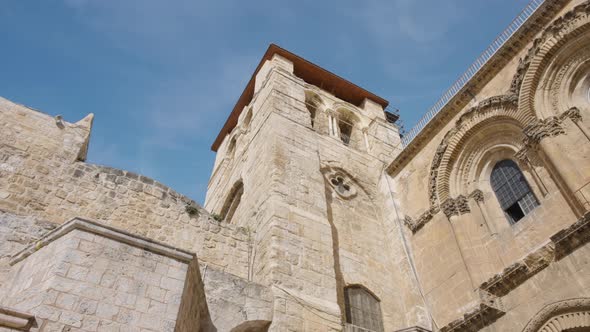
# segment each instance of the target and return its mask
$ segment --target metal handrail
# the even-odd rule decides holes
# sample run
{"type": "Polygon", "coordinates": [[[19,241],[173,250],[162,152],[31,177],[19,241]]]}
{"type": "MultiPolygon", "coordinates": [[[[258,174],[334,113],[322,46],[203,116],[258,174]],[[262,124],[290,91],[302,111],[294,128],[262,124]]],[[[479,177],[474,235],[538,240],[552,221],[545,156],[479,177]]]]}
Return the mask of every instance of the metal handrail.
{"type": "Polygon", "coordinates": [[[488,61],[510,38],[536,11],[546,0],[532,0],[509,25],[488,47],[471,65],[454,83],[428,111],[413,128],[406,133],[402,138],[402,144],[404,148],[408,146],[422,130],[444,107],[475,75],[488,61]]]}

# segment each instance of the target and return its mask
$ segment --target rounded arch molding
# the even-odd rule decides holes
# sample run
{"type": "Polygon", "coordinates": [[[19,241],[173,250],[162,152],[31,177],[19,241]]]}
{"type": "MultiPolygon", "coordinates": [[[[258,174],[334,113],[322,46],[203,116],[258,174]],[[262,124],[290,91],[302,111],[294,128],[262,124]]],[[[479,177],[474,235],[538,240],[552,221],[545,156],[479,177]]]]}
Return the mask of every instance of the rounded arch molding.
{"type": "Polygon", "coordinates": [[[586,33],[590,32],[590,1],[583,4],[577,6],[551,23],[543,32],[540,37],[534,40],[532,46],[528,51],[526,55],[520,62],[510,88],[510,93],[518,95],[518,107],[521,113],[520,117],[520,121],[526,125],[532,122],[537,118],[534,105],[536,92],[545,71],[551,64],[552,60],[567,43],[581,36],[586,33]]]}
{"type": "Polygon", "coordinates": [[[470,173],[466,168],[474,164],[473,156],[482,154],[474,144],[469,144],[470,140],[487,128],[500,125],[511,133],[505,136],[505,143],[520,147],[522,143],[522,130],[523,126],[519,119],[517,105],[517,97],[513,95],[504,95],[490,98],[481,102],[476,106],[466,111],[456,122],[454,127],[448,131],[437,148],[431,166],[429,180],[429,200],[431,207],[438,207],[451,197],[451,184],[454,173],[454,165],[458,162],[459,156],[464,161],[461,173],[470,173]]]}
{"type": "Polygon", "coordinates": [[[522,332],[556,332],[567,331],[571,329],[586,327],[590,327],[590,298],[576,298],[555,302],[546,306],[537,313],[526,325],[522,332]]]}

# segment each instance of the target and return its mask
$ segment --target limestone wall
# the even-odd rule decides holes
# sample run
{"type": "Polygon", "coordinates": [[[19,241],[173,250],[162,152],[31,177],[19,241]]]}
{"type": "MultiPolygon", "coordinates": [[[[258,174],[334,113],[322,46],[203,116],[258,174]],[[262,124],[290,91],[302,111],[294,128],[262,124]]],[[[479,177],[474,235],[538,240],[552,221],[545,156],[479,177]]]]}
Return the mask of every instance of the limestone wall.
{"type": "Polygon", "coordinates": [[[92,232],[76,228],[44,241],[15,257],[16,263],[2,291],[2,305],[35,314],[40,331],[52,331],[75,328],[81,331],[114,330],[174,331],[186,275],[188,262],[192,259],[192,255],[146,242],[142,244],[132,243],[139,241],[130,237],[126,240],[112,239],[108,233],[97,235],[92,232]]]}
{"type": "Polygon", "coordinates": [[[265,64],[268,70],[261,70],[256,79],[262,80],[252,102],[245,110],[252,112],[252,119],[247,127],[243,122],[243,113],[237,126],[225,139],[218,152],[217,162],[211,178],[205,206],[212,211],[220,213],[230,189],[240,178],[244,185],[244,193],[232,222],[249,227],[254,233],[253,280],[275,286],[275,312],[271,330],[316,330],[341,329],[340,324],[345,320],[343,290],[347,285],[363,285],[380,299],[386,331],[424,323],[423,309],[415,309],[420,302],[398,232],[385,232],[384,218],[390,211],[381,208],[385,201],[390,199],[389,192],[378,187],[385,161],[400,148],[397,129],[375,114],[353,105],[349,105],[292,75],[293,69],[283,60],[274,60],[265,64]],[[368,129],[369,147],[361,140],[347,146],[338,138],[328,134],[326,109],[339,109],[344,106],[355,114],[361,123],[373,123],[368,129]],[[311,92],[324,101],[312,127],[305,101],[311,92]],[[354,192],[353,197],[340,197],[330,183],[332,177],[341,175],[354,192]],[[227,152],[232,141],[236,144],[232,154],[227,152]]]}
{"type": "MultiPolygon", "coordinates": [[[[563,84],[551,83],[565,77],[587,77],[587,71],[577,62],[589,58],[583,50],[588,44],[588,6],[580,1],[557,1],[541,8],[542,13],[531,20],[538,28],[525,28],[514,39],[510,46],[498,53],[468,86],[460,93],[390,165],[391,189],[410,248],[423,294],[435,325],[442,328],[483,301],[476,290],[480,284],[535,250],[555,233],[571,225],[588,210],[584,193],[590,174],[587,170],[590,145],[588,137],[588,103],[576,97],[578,92],[583,93],[582,78],[563,79],[563,84]],[[492,166],[501,159],[511,159],[517,162],[540,205],[513,226],[508,222],[491,187],[489,178],[492,166]],[[541,91],[551,91],[550,97],[535,96],[541,91]],[[529,101],[538,108],[531,112],[529,101]],[[545,78],[536,83],[536,76],[545,78]],[[527,91],[533,85],[534,91],[527,91]]],[[[523,301],[534,294],[525,291],[519,295],[523,301]]],[[[567,268],[564,273],[573,278],[577,271],[567,268]]],[[[575,290],[578,285],[573,284],[568,286],[575,290]]]]}
{"type": "MultiPolygon", "coordinates": [[[[0,103],[0,176],[0,209],[36,219],[59,224],[75,217],[88,218],[185,249],[196,252],[202,262],[213,264],[243,278],[248,276],[249,235],[246,229],[220,223],[212,219],[206,211],[200,208],[191,200],[168,187],[152,179],[130,172],[83,162],[90,132],[92,115],[74,125],[2,99],[0,103]],[[187,205],[196,206],[195,214],[191,215],[187,212],[187,205]]],[[[12,221],[7,227],[17,230],[26,226],[12,221]]]]}

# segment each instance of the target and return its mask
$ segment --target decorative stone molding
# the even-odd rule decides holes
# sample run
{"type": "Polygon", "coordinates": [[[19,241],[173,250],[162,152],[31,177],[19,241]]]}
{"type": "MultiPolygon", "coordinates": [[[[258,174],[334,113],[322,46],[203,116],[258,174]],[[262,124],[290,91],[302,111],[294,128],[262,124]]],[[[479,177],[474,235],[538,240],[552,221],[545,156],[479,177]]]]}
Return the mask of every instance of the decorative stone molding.
{"type": "Polygon", "coordinates": [[[452,322],[441,328],[439,332],[466,332],[477,331],[489,325],[505,314],[506,313],[489,302],[485,303],[482,302],[472,309],[465,313],[463,317],[452,322]]]}
{"type": "MultiPolygon", "coordinates": [[[[491,78],[495,77],[501,68],[504,68],[505,64],[513,60],[521,50],[523,45],[527,45],[529,40],[532,40],[538,32],[540,27],[546,26],[559,12],[569,2],[566,0],[553,0],[551,1],[546,1],[523,25],[492,57],[478,72],[478,73],[465,84],[464,88],[453,97],[443,108],[401,152],[391,163],[386,170],[391,176],[395,176],[426,144],[430,143],[433,137],[438,134],[443,127],[460,111],[473,99],[472,94],[466,93],[467,90],[477,93],[491,78]]],[[[510,91],[509,95],[514,95],[517,93],[510,91]]],[[[511,90],[518,91],[518,89],[512,89],[511,90]]]]}
{"type": "Polygon", "coordinates": [[[409,229],[414,233],[415,233],[420,229],[433,218],[434,215],[440,211],[440,208],[437,206],[431,208],[427,211],[421,214],[419,218],[415,221],[410,217],[408,216],[405,217],[404,222],[409,229]]]}
{"type": "Polygon", "coordinates": [[[547,267],[553,262],[558,260],[564,257],[586,243],[590,240],[590,213],[588,213],[575,223],[551,236],[549,241],[533,252],[528,254],[522,259],[508,267],[503,271],[489,279],[480,285],[479,289],[500,297],[505,295],[536,274],[547,267]]]}
{"type": "Polygon", "coordinates": [[[540,36],[534,40],[525,57],[520,60],[518,67],[511,83],[510,93],[519,95],[519,108],[522,112],[523,116],[530,119],[534,118],[533,102],[536,89],[542,73],[545,67],[548,66],[549,60],[556,50],[562,48],[564,44],[573,38],[590,29],[590,3],[586,2],[577,6],[552,22],[543,32],[540,36]]]}
{"type": "Polygon", "coordinates": [[[475,189],[468,197],[473,199],[478,203],[484,202],[484,195],[482,191],[478,189],[475,189]]]}
{"type": "Polygon", "coordinates": [[[547,137],[552,137],[560,135],[566,133],[562,125],[562,122],[560,118],[554,116],[546,119],[537,120],[532,123],[528,125],[523,129],[523,133],[525,136],[524,142],[525,146],[530,146],[538,144],[541,140],[547,137]]]}
{"type": "Polygon", "coordinates": [[[469,109],[463,114],[459,118],[456,122],[454,127],[448,131],[437,148],[432,160],[429,176],[428,193],[431,206],[447,198],[440,194],[442,192],[448,194],[448,182],[453,164],[451,155],[460,150],[460,143],[464,143],[465,139],[470,133],[494,118],[510,118],[517,122],[517,96],[513,95],[502,95],[489,98],[482,101],[476,106],[469,109]],[[443,186],[439,185],[444,182],[443,186]]]}
{"type": "Polygon", "coordinates": [[[534,275],[535,274],[549,265],[553,259],[554,251],[554,245],[550,242],[515,263],[506,268],[501,273],[497,274],[480,285],[478,288],[499,297],[504,296],[534,275]]]}
{"type": "Polygon", "coordinates": [[[519,94],[520,89],[524,80],[525,75],[531,64],[532,59],[538,54],[539,54],[543,45],[549,40],[567,34],[571,28],[572,23],[583,17],[587,17],[588,13],[590,13],[590,5],[586,3],[574,8],[570,11],[552,22],[543,32],[542,35],[534,40],[531,47],[528,51],[524,58],[520,59],[516,74],[514,76],[511,83],[510,92],[514,94],[519,94]]]}
{"type": "Polygon", "coordinates": [[[559,116],[561,120],[568,118],[574,122],[575,123],[582,121],[582,117],[580,111],[577,107],[573,107],[564,112],[559,116]]]}
{"type": "Polygon", "coordinates": [[[590,213],[586,213],[584,216],[571,226],[558,232],[549,238],[555,245],[555,260],[558,260],[568,255],[576,249],[590,241],[590,213]]]}
{"type": "Polygon", "coordinates": [[[458,216],[470,212],[470,210],[466,196],[460,195],[456,199],[450,198],[446,199],[441,206],[442,209],[445,215],[449,218],[453,216],[458,216]]]}
{"type": "Polygon", "coordinates": [[[327,180],[329,184],[333,189],[333,190],[340,198],[345,199],[349,199],[353,198],[357,195],[357,191],[355,187],[354,182],[351,178],[344,173],[336,170],[333,170],[325,174],[327,180]]]}
{"type": "Polygon", "coordinates": [[[575,298],[556,302],[546,306],[533,317],[528,323],[522,332],[562,332],[584,327],[590,327],[590,298],[575,298]]]}

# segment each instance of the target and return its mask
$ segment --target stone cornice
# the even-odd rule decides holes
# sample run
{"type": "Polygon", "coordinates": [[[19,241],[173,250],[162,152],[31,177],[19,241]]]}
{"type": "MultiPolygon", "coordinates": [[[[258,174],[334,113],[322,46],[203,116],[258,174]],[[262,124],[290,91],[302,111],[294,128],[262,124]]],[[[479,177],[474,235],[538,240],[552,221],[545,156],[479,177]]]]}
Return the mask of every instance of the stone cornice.
{"type": "Polygon", "coordinates": [[[405,217],[404,222],[407,227],[413,232],[411,233],[415,233],[419,230],[427,223],[439,212],[440,212],[440,208],[437,206],[433,206],[435,207],[432,207],[428,210],[420,215],[417,220],[413,220],[411,217],[407,216],[405,217]]]}
{"type": "Polygon", "coordinates": [[[441,328],[440,332],[478,331],[491,324],[505,313],[502,307],[501,297],[506,295],[524,282],[556,261],[566,256],[590,240],[590,213],[589,212],[575,223],[551,236],[546,243],[513,264],[500,273],[478,286],[481,302],[463,316],[441,328]]]}
{"type": "Polygon", "coordinates": [[[477,331],[489,325],[505,314],[504,311],[488,302],[488,303],[482,302],[466,313],[465,313],[463,317],[452,322],[441,328],[439,332],[466,332],[477,331]]]}
{"type": "Polygon", "coordinates": [[[393,177],[404,166],[429,142],[434,135],[438,134],[439,130],[453,118],[472,98],[471,96],[477,92],[487,84],[491,78],[492,78],[530,42],[535,36],[564,6],[568,0],[555,0],[553,1],[547,1],[522,26],[489,60],[480,70],[442,109],[422,130],[410,144],[403,149],[386,169],[389,174],[393,177]]]}
{"type": "Polygon", "coordinates": [[[135,247],[184,262],[190,262],[196,254],[161,243],[111,227],[105,225],[100,223],[79,218],[74,218],[48,233],[36,242],[24,248],[24,249],[12,256],[9,264],[12,265],[16,264],[52,242],[73,231],[78,230],[99,235],[135,247]]]}
{"type": "Polygon", "coordinates": [[[480,285],[479,288],[496,296],[504,296],[524,282],[554,262],[559,260],[566,256],[590,240],[590,213],[587,214],[570,226],[552,235],[546,243],[520,260],[516,262],[480,285]]]}

